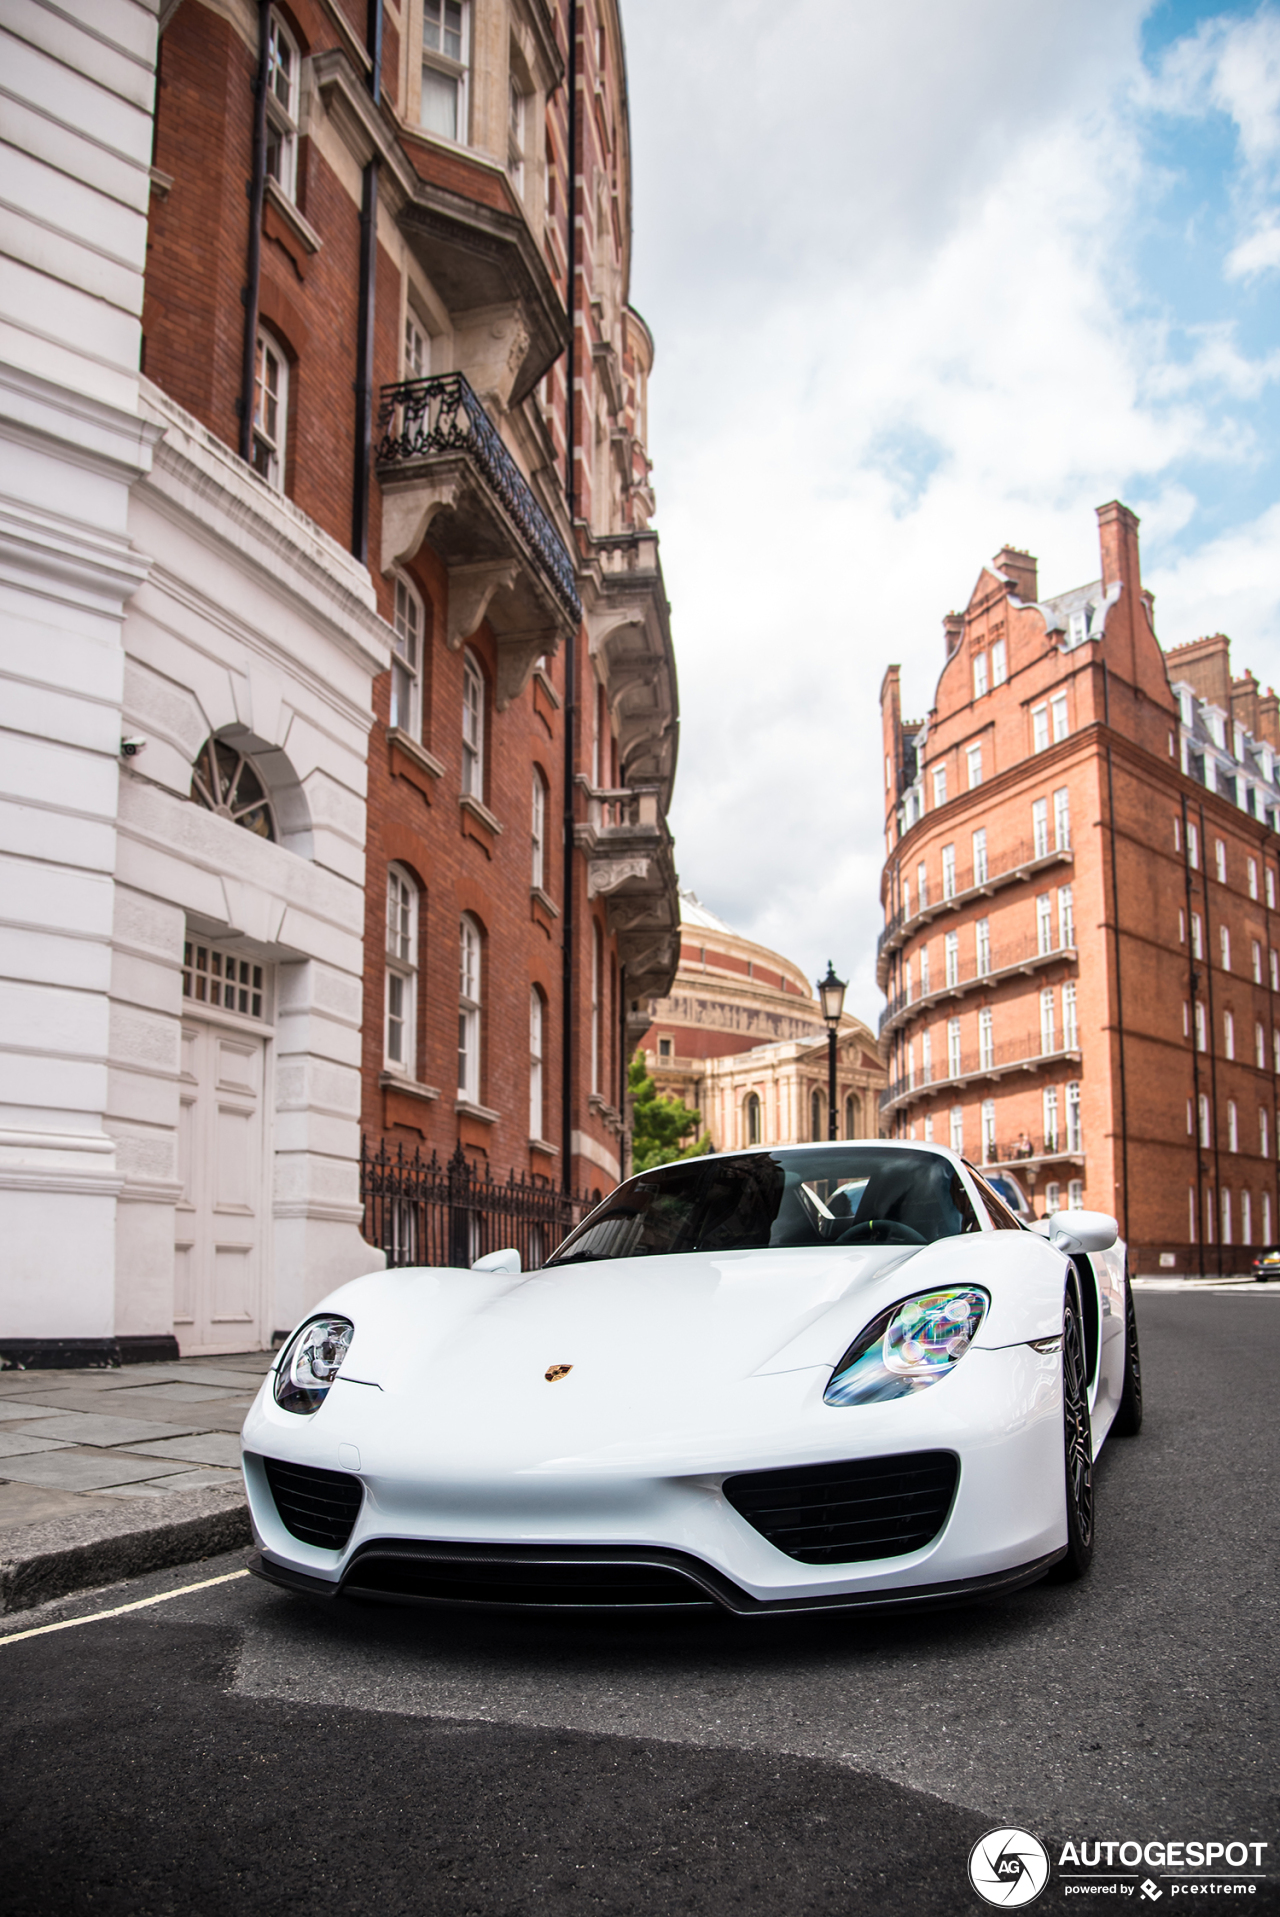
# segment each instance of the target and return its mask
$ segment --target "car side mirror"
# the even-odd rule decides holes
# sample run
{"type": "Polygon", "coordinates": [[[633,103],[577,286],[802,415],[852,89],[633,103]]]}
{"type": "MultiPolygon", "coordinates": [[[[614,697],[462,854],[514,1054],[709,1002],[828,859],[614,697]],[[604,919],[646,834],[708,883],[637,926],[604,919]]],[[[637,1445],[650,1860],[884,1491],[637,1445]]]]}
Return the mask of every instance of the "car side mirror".
{"type": "Polygon", "coordinates": [[[474,1271],[519,1274],[522,1269],[520,1253],[516,1248],[504,1248],[486,1255],[474,1261],[470,1268],[474,1271]]]}
{"type": "Polygon", "coordinates": [[[1049,1240],[1056,1248],[1069,1255],[1101,1252],[1113,1248],[1118,1236],[1118,1222],[1113,1216],[1100,1212],[1081,1210],[1069,1210],[1052,1213],[1049,1222],[1049,1240]]]}

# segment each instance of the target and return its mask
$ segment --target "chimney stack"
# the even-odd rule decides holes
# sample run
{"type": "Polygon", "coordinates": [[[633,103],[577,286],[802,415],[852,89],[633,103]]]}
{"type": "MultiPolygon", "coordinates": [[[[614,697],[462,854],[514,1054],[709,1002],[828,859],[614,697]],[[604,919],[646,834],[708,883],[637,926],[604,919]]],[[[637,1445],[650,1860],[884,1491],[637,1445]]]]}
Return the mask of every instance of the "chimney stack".
{"type": "Polygon", "coordinates": [[[963,616],[955,612],[949,612],[943,619],[946,656],[948,660],[954,655],[960,644],[963,633],[964,621],[963,616]]]}
{"type": "Polygon", "coordinates": [[[1035,603],[1038,598],[1038,560],[1026,551],[1006,545],[995,557],[992,563],[997,573],[1013,582],[1015,595],[1025,604],[1035,603]]]}
{"type": "Polygon", "coordinates": [[[1232,711],[1232,693],[1229,652],[1230,640],[1221,633],[1203,637],[1174,648],[1166,654],[1166,667],[1171,684],[1181,681],[1190,684],[1200,699],[1219,708],[1229,715],[1232,711]]]}

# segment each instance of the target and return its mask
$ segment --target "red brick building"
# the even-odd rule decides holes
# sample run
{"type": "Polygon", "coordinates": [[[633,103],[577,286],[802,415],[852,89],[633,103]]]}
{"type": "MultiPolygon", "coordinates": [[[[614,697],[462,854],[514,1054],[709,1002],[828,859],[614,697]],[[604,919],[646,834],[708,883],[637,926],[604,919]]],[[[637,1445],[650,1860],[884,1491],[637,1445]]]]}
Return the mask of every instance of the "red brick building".
{"type": "Polygon", "coordinates": [[[162,26],[143,334],[143,373],[295,507],[301,540],[309,522],[368,566],[393,662],[373,683],[365,826],[333,795],[334,823],[364,858],[365,917],[363,932],[363,1011],[344,1004],[336,1017],[359,1020],[362,1128],[368,1139],[467,1157],[497,1177],[534,1176],[575,1189],[606,1187],[621,1175],[625,1056],[676,968],[679,914],[667,818],[679,736],[676,678],[644,440],[652,338],[628,302],[631,230],[629,121],[621,21],[615,0],[290,1],[182,0],[162,26]]]}
{"type": "Polygon", "coordinates": [[[965,611],[944,619],[945,660],[927,721],[903,722],[897,666],[883,680],[886,840],[879,966],[890,1079],[882,1109],[894,1137],[933,1137],[985,1162],[1013,1160],[1040,1209],[1079,1204],[1117,1213],[1139,1268],[1233,1269],[1280,1228],[1275,1091],[1280,1062],[1280,925],[1277,918],[1280,735],[1276,702],[1249,674],[1233,682],[1222,636],[1162,653],[1140,574],[1137,517],[1117,502],[1099,509],[1100,578],[1042,599],[1034,557],[1006,547],[980,575],[965,611]]]}

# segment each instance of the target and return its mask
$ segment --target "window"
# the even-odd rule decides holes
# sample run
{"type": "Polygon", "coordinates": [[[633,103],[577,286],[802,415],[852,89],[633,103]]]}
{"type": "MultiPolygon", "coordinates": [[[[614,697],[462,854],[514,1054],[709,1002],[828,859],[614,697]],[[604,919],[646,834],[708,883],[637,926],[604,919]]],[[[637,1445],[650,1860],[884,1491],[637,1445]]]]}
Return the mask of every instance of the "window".
{"type": "Polygon", "coordinates": [[[262,780],[250,760],[227,740],[212,737],[205,742],[193,765],[190,798],[192,802],[267,840],[276,840],[277,834],[271,805],[262,780]]]}
{"type": "Polygon", "coordinates": [[[961,1022],[958,1016],[949,1019],[947,1031],[948,1041],[948,1076],[957,1077],[961,1074],[961,1022]]]}
{"type": "Polygon", "coordinates": [[[473,653],[468,648],[463,657],[462,764],[462,792],[477,799],[482,799],[484,778],[484,749],[485,687],[483,675],[473,653]]]}
{"type": "Polygon", "coordinates": [[[1049,851],[1048,824],[1048,802],[1044,798],[1033,802],[1032,810],[1033,838],[1033,857],[1040,858],[1047,856],[1049,851]]]}
{"type": "Polygon", "coordinates": [[[1210,1113],[1209,1100],[1206,1094],[1201,1093],[1198,1098],[1199,1136],[1199,1143],[1202,1148],[1207,1148],[1211,1146],[1210,1125],[1210,1113]]]}
{"type": "Polygon", "coordinates": [[[1214,1242],[1214,1200],[1212,1188],[1207,1188],[1205,1195],[1204,1214],[1205,1236],[1205,1242],[1211,1246],[1214,1242]]]}
{"type": "Polygon", "coordinates": [[[1203,949],[1202,922],[1199,914],[1193,910],[1191,917],[1191,944],[1193,957],[1197,960],[1203,960],[1203,949]]]}
{"type": "Polygon", "coordinates": [[[276,14],[272,12],[268,28],[265,172],[291,201],[296,198],[296,163],[297,159],[299,55],[293,39],[276,14]]]}
{"type": "Polygon", "coordinates": [[[1071,1152],[1079,1152],[1083,1150],[1080,1085],[1078,1081],[1071,1081],[1066,1088],[1066,1116],[1067,1150],[1071,1152]]]}
{"type": "Polygon", "coordinates": [[[1063,949],[1072,949],[1075,944],[1073,905],[1073,891],[1070,885],[1058,889],[1059,946],[1063,949]]]}
{"type": "Polygon", "coordinates": [[[1215,842],[1215,864],[1217,881],[1223,884],[1227,883],[1226,854],[1225,842],[1218,838],[1215,842]]]}
{"type": "Polygon", "coordinates": [[[1006,651],[1006,643],[1004,639],[997,639],[991,647],[991,682],[993,687],[998,687],[1006,682],[1007,676],[1006,651]]]}
{"type": "Polygon", "coordinates": [[[1253,982],[1259,985],[1263,983],[1262,950],[1260,942],[1254,938],[1251,942],[1251,963],[1253,982]]]}
{"type": "Polygon", "coordinates": [[[845,1138],[850,1139],[856,1138],[859,1134],[859,1102],[855,1094],[851,1093],[846,1096],[845,1103],[845,1138]]]}
{"type": "Polygon", "coordinates": [[[1050,1054],[1055,1051],[1055,1012],[1053,987],[1043,988],[1040,994],[1040,1039],[1042,1056],[1050,1054]]]}
{"type": "Polygon", "coordinates": [[[956,892],[955,844],[950,844],[942,848],[942,895],[944,900],[952,899],[956,892]]]}
{"type": "Polygon", "coordinates": [[[1053,950],[1052,924],[1052,906],[1051,895],[1047,893],[1036,897],[1037,950],[1039,954],[1047,954],[1053,950]]]}
{"type": "Polygon", "coordinates": [[[909,880],[903,879],[902,884],[901,910],[903,919],[909,919],[912,915],[911,911],[910,884],[909,880]]]}
{"type": "Polygon", "coordinates": [[[931,1114],[924,1119],[923,1128],[924,1143],[934,1143],[934,1121],[931,1114]]]}
{"type": "Polygon", "coordinates": [[[284,491],[288,404],[288,364],[282,349],[269,333],[261,329],[257,337],[255,367],[254,409],[251,462],[255,471],[274,489],[284,491]]]}
{"type": "Polygon", "coordinates": [[[1202,1052],[1207,1050],[1207,1036],[1205,1010],[1203,1002],[1197,1000],[1195,1007],[1196,1048],[1202,1052]]]}
{"type": "Polygon", "coordinates": [[[987,975],[991,970],[990,925],[989,919],[984,918],[976,922],[975,929],[976,961],[976,975],[980,977],[987,975]]]}
{"type": "Polygon", "coordinates": [[[1178,943],[1185,943],[1186,933],[1186,919],[1184,910],[1179,907],[1178,916],[1178,943]]]}
{"type": "Polygon", "coordinates": [[[540,890],[544,889],[545,875],[546,812],[547,792],[546,783],[540,770],[535,767],[532,776],[531,831],[531,885],[540,890]]]}
{"type": "Polygon", "coordinates": [[[811,1091],[810,1106],[810,1135],[812,1141],[820,1141],[825,1137],[826,1131],[823,1108],[824,1103],[822,1093],[816,1088],[811,1091]]]}
{"type": "Polygon", "coordinates": [[[982,749],[981,744],[973,744],[966,749],[968,789],[972,790],[980,786],[982,782],[982,749]]]}
{"type": "Polygon", "coordinates": [[[1232,1212],[1231,1193],[1229,1188],[1223,1188],[1221,1194],[1222,1232],[1222,1245],[1230,1245],[1233,1241],[1232,1212]]]}
{"type": "Polygon", "coordinates": [[[1060,1209],[1061,1186],[1057,1181],[1051,1181],[1046,1185],[1045,1194],[1046,1214],[1051,1214],[1060,1209]]]}
{"type": "Polygon", "coordinates": [[[1188,1002],[1184,1001],[1182,1009],[1183,1013],[1183,1032],[1184,1038],[1190,1036],[1190,1008],[1188,1002]]]}
{"type": "Polygon", "coordinates": [[[1265,870],[1265,885],[1266,903],[1269,910],[1276,910],[1276,888],[1275,871],[1268,866],[1265,870]]]}
{"type": "Polygon", "coordinates": [[[544,1048],[544,1005],[541,993],[535,986],[530,992],[530,1098],[529,1131],[531,1139],[541,1139],[544,1135],[544,1072],[543,1068],[544,1048]]]}
{"type": "Polygon", "coordinates": [[[1188,1097],[1186,1104],[1186,1127],[1188,1136],[1194,1136],[1194,1113],[1192,1100],[1188,1097]]]}
{"type": "Polygon", "coordinates": [[[1063,1048],[1069,1051],[1079,1049],[1077,998],[1077,985],[1073,980],[1063,984],[1063,1048]]]}
{"type": "Polygon", "coordinates": [[[1070,1181],[1068,1185],[1068,1210],[1080,1210],[1084,1208],[1084,1180],[1075,1179],[1070,1181]]]}
{"type": "Polygon", "coordinates": [[[1280,989],[1280,961],[1275,950],[1269,949],[1269,958],[1270,989],[1274,992],[1280,989]]]}
{"type": "Polygon", "coordinates": [[[423,0],[423,55],[421,97],[421,124],[430,132],[464,144],[468,137],[468,72],[470,52],[470,0],[423,0]]]}
{"type": "Polygon", "coordinates": [[[927,1030],[921,1036],[922,1078],[921,1082],[927,1084],[932,1082],[932,1034],[927,1030]]]}
{"type": "Polygon", "coordinates": [[[1266,1053],[1265,1030],[1261,1022],[1255,1022],[1255,1061],[1257,1069],[1266,1070],[1266,1053]]]}
{"type": "Polygon", "coordinates": [[[950,1111],[950,1149],[957,1154],[962,1154],[964,1149],[963,1132],[963,1108],[959,1106],[953,1106],[950,1111]]]}
{"type": "Polygon", "coordinates": [[[1228,1010],[1224,1012],[1224,1055],[1228,1061],[1234,1061],[1234,1020],[1232,1012],[1228,1010]]]}
{"type": "Polygon", "coordinates": [[[1181,828],[1180,821],[1175,814],[1173,821],[1173,828],[1174,848],[1176,852],[1181,852],[1181,828]]]}
{"type": "Polygon", "coordinates": [[[1230,933],[1226,924],[1221,924],[1220,929],[1220,953],[1222,969],[1229,972],[1231,968],[1230,933]]]}
{"type": "Polygon", "coordinates": [[[761,1102],[757,1094],[753,1092],[746,1097],[744,1110],[745,1116],[745,1143],[750,1146],[762,1143],[762,1123],[761,1102]]]}
{"type": "Polygon", "coordinates": [[[973,659],[973,687],[975,700],[986,695],[988,687],[988,660],[987,655],[985,651],[976,654],[973,659]]]}
{"type": "Polygon", "coordinates": [[[943,765],[934,769],[933,775],[934,795],[934,808],[941,808],[947,801],[947,767],[943,765]]]}
{"type": "Polygon", "coordinates": [[[996,1122],[995,1102],[991,1098],[983,1101],[981,1113],[983,1157],[985,1163],[995,1162],[997,1155],[996,1122]]]}
{"type": "Polygon", "coordinates": [[[1246,1189],[1241,1192],[1241,1243],[1250,1246],[1253,1242],[1252,1205],[1250,1192],[1246,1189]]]}
{"type": "Polygon", "coordinates": [[[1249,857],[1247,861],[1247,886],[1250,899],[1256,901],[1259,895],[1258,888],[1258,866],[1255,858],[1249,857]]]}
{"type": "Polygon", "coordinates": [[[480,1096],[481,998],[481,933],[475,921],[464,915],[460,923],[460,977],[458,1071],[458,1091],[461,1098],[477,1104],[480,1096]]]}
{"type": "Polygon", "coordinates": [[[945,959],[946,983],[949,988],[959,983],[959,934],[955,931],[946,933],[945,946],[945,959]]]}
{"type": "Polygon", "coordinates": [[[928,882],[927,867],[924,861],[919,861],[917,869],[917,900],[918,910],[924,910],[928,904],[928,882]]]}
{"type": "Polygon", "coordinates": [[[184,945],[181,993],[183,998],[256,1019],[263,1018],[267,992],[263,965],[228,952],[224,952],[194,941],[186,941],[184,945]]]}
{"type": "Polygon", "coordinates": [[[419,671],[423,617],[421,603],[414,589],[404,579],[395,579],[390,713],[390,727],[402,729],[415,738],[420,736],[421,719],[419,671]]]}
{"type": "Polygon", "coordinates": [[[1046,749],[1049,743],[1049,714],[1047,704],[1042,703],[1032,709],[1031,715],[1033,742],[1033,750],[1037,752],[1046,749]]]}
{"type": "Polygon", "coordinates": [[[1228,1132],[1228,1150],[1233,1153],[1239,1153],[1239,1139],[1238,1110],[1236,1101],[1230,1099],[1227,1106],[1228,1132]]]}
{"type": "Polygon", "coordinates": [[[674,1056],[674,1039],[670,1036],[659,1037],[658,1046],[658,1056],[660,1061],[671,1061],[674,1056]]]}
{"type": "Polygon", "coordinates": [[[509,76],[508,115],[508,171],[517,192],[524,194],[525,155],[526,97],[519,87],[516,76],[513,71],[509,76]]]}
{"type": "Polygon", "coordinates": [[[1050,704],[1050,711],[1053,741],[1057,742],[1066,738],[1069,732],[1067,695],[1064,693],[1054,696],[1050,704]]]}
{"type": "Polygon", "coordinates": [[[973,868],[973,879],[975,886],[987,882],[988,872],[987,834],[985,828],[979,828],[972,834],[973,868]]]}
{"type": "Polygon", "coordinates": [[[1187,828],[1187,847],[1188,861],[1192,869],[1199,869],[1199,855],[1198,832],[1196,825],[1188,821],[1187,828]]]}
{"type": "Polygon", "coordinates": [[[409,381],[424,379],[430,375],[430,336],[410,308],[406,313],[404,332],[404,380],[409,381]]]}
{"type": "Polygon", "coordinates": [[[1056,1153],[1059,1148],[1059,1100],[1058,1089],[1055,1085],[1044,1088],[1042,1096],[1042,1110],[1044,1141],[1045,1153],[1056,1153]]]}
{"type": "Polygon", "coordinates": [[[386,905],[385,1061],[388,1068],[413,1076],[415,1060],[418,890],[414,882],[400,866],[388,867],[386,905]]]}
{"type": "Polygon", "coordinates": [[[930,989],[930,955],[928,946],[923,946],[920,951],[919,957],[920,971],[920,988],[922,997],[928,996],[930,989]]]}
{"type": "Polygon", "coordinates": [[[991,1008],[983,1008],[979,1013],[978,1023],[979,1039],[979,1065],[981,1070],[991,1070],[994,1064],[993,1013],[991,1008]]]}
{"type": "Polygon", "coordinates": [[[1054,796],[1055,847],[1060,851],[1070,850],[1070,823],[1069,790],[1064,787],[1055,791],[1054,796]]]}
{"type": "Polygon", "coordinates": [[[590,1090],[595,1093],[601,1093],[601,1076],[603,1056],[603,934],[599,921],[593,923],[592,950],[590,1030],[591,1049],[590,1064],[590,1090]]]}

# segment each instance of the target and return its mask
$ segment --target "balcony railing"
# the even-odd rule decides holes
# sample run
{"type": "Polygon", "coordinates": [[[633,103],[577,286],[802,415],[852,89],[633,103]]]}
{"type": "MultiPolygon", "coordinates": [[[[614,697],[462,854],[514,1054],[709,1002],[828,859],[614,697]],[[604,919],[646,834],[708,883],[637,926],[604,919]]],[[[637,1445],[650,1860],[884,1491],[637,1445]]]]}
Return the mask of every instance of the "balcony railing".
{"type": "Polygon", "coordinates": [[[527,544],[562,605],[578,623],[583,619],[572,559],[463,373],[451,373],[382,387],[378,424],[380,436],[375,457],[381,467],[404,465],[440,454],[463,452],[472,458],[527,544]]]}
{"type": "Polygon", "coordinates": [[[588,822],[595,832],[624,831],[648,827],[656,830],[660,821],[658,789],[592,789],[588,796],[588,822]]]}
{"type": "Polygon", "coordinates": [[[903,943],[916,927],[1027,876],[1034,871],[1062,860],[1072,860],[1071,844],[1029,840],[1003,854],[998,864],[994,856],[987,860],[985,867],[956,867],[944,891],[934,892],[932,885],[924,902],[918,902],[910,914],[900,910],[890,917],[877,942],[878,961],[903,943]]]}
{"type": "Polygon", "coordinates": [[[880,1017],[879,1028],[881,1035],[942,1000],[962,997],[971,990],[993,986],[1018,975],[1027,975],[1048,964],[1058,961],[1074,962],[1078,955],[1074,943],[1041,945],[1038,937],[1002,945],[992,952],[986,965],[982,967],[976,954],[956,966],[953,977],[912,995],[905,990],[891,996],[880,1017]]]}
{"type": "Polygon", "coordinates": [[[955,1058],[918,1067],[892,1080],[881,1097],[881,1109],[886,1110],[920,1096],[927,1091],[985,1078],[997,1079],[1015,1071],[1033,1071],[1047,1064],[1080,1057],[1078,1041],[1074,1034],[1050,1038],[1033,1033],[1020,1038],[1007,1040],[974,1050],[964,1050],[955,1058]]]}

